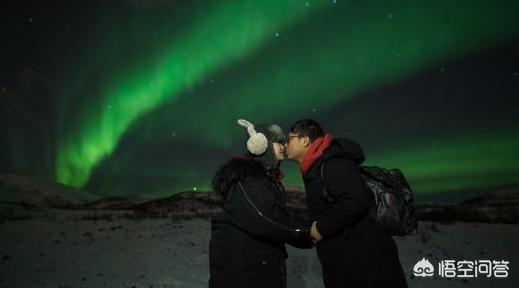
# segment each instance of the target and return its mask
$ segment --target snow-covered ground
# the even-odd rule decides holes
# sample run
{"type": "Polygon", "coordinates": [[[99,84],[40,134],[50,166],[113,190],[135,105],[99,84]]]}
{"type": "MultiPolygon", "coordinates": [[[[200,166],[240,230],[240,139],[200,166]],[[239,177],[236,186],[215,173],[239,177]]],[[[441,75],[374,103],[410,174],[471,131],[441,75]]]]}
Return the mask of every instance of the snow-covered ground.
{"type": "MultiPolygon", "coordinates": [[[[210,235],[210,222],[206,219],[198,219],[174,221],[170,219],[150,219],[134,220],[122,218],[95,221],[82,219],[83,211],[57,212],[55,216],[47,219],[29,219],[9,220],[0,224],[0,287],[207,287],[208,273],[208,243],[210,235]]],[[[482,224],[462,223],[443,224],[427,222],[421,223],[419,233],[412,236],[395,238],[398,244],[401,261],[410,287],[519,287],[519,232],[519,225],[482,224]],[[431,278],[416,278],[411,275],[414,264],[424,257],[437,266],[438,260],[510,260],[509,278],[501,279],[480,277],[471,279],[449,279],[436,276],[431,278]]],[[[319,262],[313,250],[300,250],[288,247],[289,257],[287,265],[289,287],[322,287],[319,262]]]]}

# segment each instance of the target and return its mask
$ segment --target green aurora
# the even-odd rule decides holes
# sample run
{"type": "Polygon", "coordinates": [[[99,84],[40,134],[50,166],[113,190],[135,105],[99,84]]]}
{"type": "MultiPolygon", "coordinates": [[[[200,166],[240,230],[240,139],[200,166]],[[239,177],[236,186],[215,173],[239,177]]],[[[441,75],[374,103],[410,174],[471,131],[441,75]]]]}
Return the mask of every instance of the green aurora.
{"type": "MultiPolygon", "coordinates": [[[[106,195],[143,194],[165,195],[195,187],[199,190],[209,189],[210,178],[217,165],[230,155],[238,153],[243,134],[234,121],[241,117],[257,122],[271,121],[287,125],[302,117],[324,118],[338,106],[350,103],[367,91],[388,85],[465,56],[510,43],[519,37],[519,2],[515,1],[357,1],[255,1],[247,0],[163,4],[143,9],[127,7],[122,3],[107,5],[95,19],[96,24],[86,23],[80,35],[86,45],[66,55],[64,67],[58,68],[62,80],[57,86],[57,110],[53,146],[49,148],[55,181],[106,195]],[[154,185],[137,184],[140,179],[154,185]]],[[[443,135],[438,145],[419,138],[413,142],[401,142],[384,149],[369,150],[367,164],[402,169],[418,194],[469,189],[482,189],[519,184],[519,133],[513,128],[502,127],[489,134],[475,136],[469,131],[463,135],[443,135]]],[[[288,164],[286,185],[301,186],[301,181],[296,164],[288,164]]],[[[10,147],[14,150],[12,162],[28,161],[14,142],[10,147]]],[[[339,136],[347,131],[338,124],[330,130],[339,136]]]]}

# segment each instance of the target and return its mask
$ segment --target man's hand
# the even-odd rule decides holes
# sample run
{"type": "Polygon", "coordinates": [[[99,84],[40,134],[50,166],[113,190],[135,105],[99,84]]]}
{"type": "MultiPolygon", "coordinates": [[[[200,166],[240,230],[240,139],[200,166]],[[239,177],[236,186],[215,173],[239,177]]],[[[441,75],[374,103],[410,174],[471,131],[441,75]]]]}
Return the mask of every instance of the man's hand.
{"type": "Polygon", "coordinates": [[[311,229],[311,236],[313,244],[315,244],[322,240],[322,236],[317,229],[317,225],[316,227],[317,222],[315,220],[312,224],[311,229]]]}

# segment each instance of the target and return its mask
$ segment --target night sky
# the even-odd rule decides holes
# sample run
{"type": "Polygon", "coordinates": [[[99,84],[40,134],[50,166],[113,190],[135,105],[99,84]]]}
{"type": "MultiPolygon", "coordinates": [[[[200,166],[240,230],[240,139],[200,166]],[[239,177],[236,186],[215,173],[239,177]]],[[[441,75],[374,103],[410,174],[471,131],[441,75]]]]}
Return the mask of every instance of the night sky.
{"type": "MultiPolygon", "coordinates": [[[[244,151],[244,131],[234,121],[244,117],[254,123],[275,122],[286,128],[300,118],[313,118],[321,122],[329,134],[354,139],[365,148],[368,165],[402,169],[419,199],[461,195],[519,184],[519,1],[355,1],[245,0],[241,1],[89,0],[85,1],[3,1],[1,5],[0,102],[1,112],[0,173],[17,173],[77,187],[101,195],[145,195],[164,196],[184,190],[207,190],[214,171],[225,160],[244,151]]],[[[297,164],[286,162],[285,185],[302,186],[297,164]]]]}

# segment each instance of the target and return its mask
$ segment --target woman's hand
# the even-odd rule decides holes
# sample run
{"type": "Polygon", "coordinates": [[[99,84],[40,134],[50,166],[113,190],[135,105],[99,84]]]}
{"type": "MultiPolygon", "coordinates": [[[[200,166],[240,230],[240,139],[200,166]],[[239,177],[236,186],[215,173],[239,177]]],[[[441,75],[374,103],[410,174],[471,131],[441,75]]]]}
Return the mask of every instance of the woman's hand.
{"type": "Polygon", "coordinates": [[[317,229],[317,225],[316,227],[317,222],[315,220],[312,224],[311,229],[311,236],[313,244],[315,244],[322,240],[322,236],[317,229]]]}

